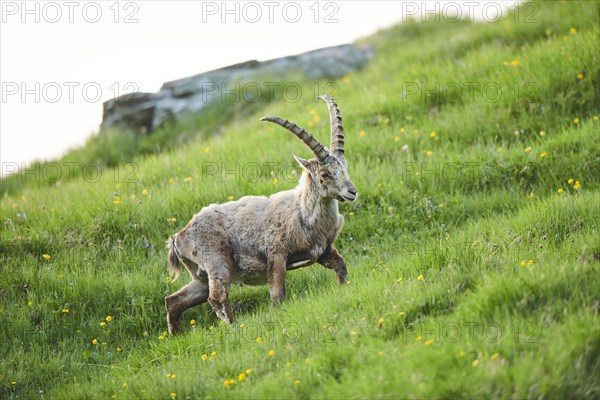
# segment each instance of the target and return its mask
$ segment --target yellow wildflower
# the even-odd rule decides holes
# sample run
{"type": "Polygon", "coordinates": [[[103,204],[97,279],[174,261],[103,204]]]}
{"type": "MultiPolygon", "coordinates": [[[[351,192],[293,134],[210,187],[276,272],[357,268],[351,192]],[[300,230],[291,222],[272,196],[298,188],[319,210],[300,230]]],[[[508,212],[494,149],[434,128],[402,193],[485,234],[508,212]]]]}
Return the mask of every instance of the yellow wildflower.
{"type": "Polygon", "coordinates": [[[238,381],[240,382],[244,381],[245,377],[246,379],[246,374],[244,373],[240,373],[238,376],[238,381]]]}
{"type": "Polygon", "coordinates": [[[398,136],[396,136],[395,138],[394,136],[394,141],[397,142],[398,142],[402,139],[398,136]]]}
{"type": "Polygon", "coordinates": [[[210,148],[209,147],[205,147],[204,149],[204,153],[207,154],[210,152],[210,148]]]}
{"type": "Polygon", "coordinates": [[[430,150],[429,149],[426,153],[426,156],[431,157],[433,154],[434,153],[430,150]]]}
{"type": "Polygon", "coordinates": [[[531,151],[532,147],[530,146],[529,146],[523,150],[525,151],[523,152],[527,152],[526,153],[530,151],[531,151]]]}
{"type": "Polygon", "coordinates": [[[540,155],[541,158],[545,158],[547,156],[547,152],[542,152],[540,155]]]}
{"type": "Polygon", "coordinates": [[[256,339],[256,343],[261,343],[262,342],[262,338],[261,337],[257,337],[256,339]]]}
{"type": "Polygon", "coordinates": [[[201,358],[204,362],[205,361],[208,359],[208,355],[206,354],[202,354],[201,358]]]}
{"type": "Polygon", "coordinates": [[[574,189],[579,190],[581,187],[580,181],[576,180],[578,181],[575,181],[574,189]]]}
{"type": "Polygon", "coordinates": [[[360,137],[364,137],[366,136],[366,132],[363,130],[361,131],[360,132],[360,137]]]}
{"type": "Polygon", "coordinates": [[[584,78],[584,75],[582,73],[578,73],[577,75],[577,79],[581,79],[580,80],[584,78]]]}
{"type": "Polygon", "coordinates": [[[558,188],[557,192],[559,193],[563,193],[563,188],[558,188]]]}
{"type": "Polygon", "coordinates": [[[495,353],[493,354],[492,354],[490,358],[492,359],[490,360],[496,360],[498,358],[499,354],[500,353],[495,353]]]}
{"type": "Polygon", "coordinates": [[[510,62],[511,66],[518,67],[516,66],[520,66],[520,61],[518,59],[514,59],[516,60],[513,60],[510,62]]]}
{"type": "Polygon", "coordinates": [[[177,221],[176,218],[169,218],[168,217],[167,222],[172,223],[173,223],[177,221]]]}
{"type": "Polygon", "coordinates": [[[190,321],[190,325],[192,325],[192,326],[196,325],[196,321],[195,319],[191,319],[190,321]]]}
{"type": "Polygon", "coordinates": [[[230,201],[234,200],[234,196],[229,196],[228,195],[227,200],[230,201]]]}
{"type": "Polygon", "coordinates": [[[48,254],[43,254],[42,257],[45,261],[49,261],[51,258],[52,257],[48,254]]]}
{"type": "Polygon", "coordinates": [[[521,267],[525,267],[526,266],[526,262],[525,260],[521,260],[520,265],[521,267]]]}
{"type": "Polygon", "coordinates": [[[433,130],[430,134],[430,136],[432,139],[436,137],[436,132],[434,131],[433,130]]]}
{"type": "Polygon", "coordinates": [[[112,321],[112,316],[109,315],[104,319],[108,322],[112,321]]]}
{"type": "Polygon", "coordinates": [[[62,311],[63,314],[69,313],[71,311],[67,308],[63,308],[62,311]]]}
{"type": "Polygon", "coordinates": [[[314,122],[319,122],[321,121],[321,117],[319,115],[315,115],[314,118],[314,122]]]}
{"type": "Polygon", "coordinates": [[[268,356],[273,357],[275,354],[274,350],[270,350],[268,353],[268,356]]]}
{"type": "Polygon", "coordinates": [[[415,341],[420,342],[421,342],[423,338],[421,337],[423,336],[418,336],[415,340],[415,341]]]}
{"type": "Polygon", "coordinates": [[[430,346],[433,342],[433,340],[429,339],[431,340],[428,340],[425,342],[424,343],[425,346],[430,346]]]}
{"type": "Polygon", "coordinates": [[[462,349],[461,351],[459,351],[458,355],[460,356],[458,357],[462,357],[460,358],[464,357],[465,353],[462,349]]]}
{"type": "Polygon", "coordinates": [[[144,190],[143,188],[142,195],[147,196],[148,194],[148,189],[145,188],[144,190]]]}
{"type": "Polygon", "coordinates": [[[573,124],[579,124],[579,117],[578,119],[577,117],[573,119],[573,124]]]}
{"type": "Polygon", "coordinates": [[[216,356],[218,354],[216,353],[218,352],[215,351],[211,352],[210,356],[211,358],[216,356]]]}
{"type": "Polygon", "coordinates": [[[188,177],[184,178],[184,182],[191,182],[193,180],[192,176],[186,176],[188,177]]]}
{"type": "Polygon", "coordinates": [[[229,387],[231,385],[235,384],[235,380],[233,379],[228,379],[224,381],[224,385],[225,387],[229,387]]]}
{"type": "Polygon", "coordinates": [[[171,398],[174,399],[178,396],[177,395],[175,392],[171,392],[170,395],[171,398]]]}
{"type": "Polygon", "coordinates": [[[479,364],[479,360],[475,360],[472,362],[472,366],[474,367],[477,367],[479,364]]]}
{"type": "Polygon", "coordinates": [[[540,131],[539,135],[542,137],[544,137],[546,133],[544,132],[546,131],[540,131]]]}
{"type": "Polygon", "coordinates": [[[573,27],[571,29],[570,27],[570,32],[571,34],[575,34],[577,33],[577,29],[573,27]]]}
{"type": "Polygon", "coordinates": [[[107,323],[103,321],[101,322],[100,323],[100,327],[104,327],[106,324],[107,323]]]}
{"type": "Polygon", "coordinates": [[[253,372],[252,369],[247,369],[245,372],[246,375],[249,375],[253,372]]]}
{"type": "Polygon", "coordinates": [[[122,348],[118,347],[116,349],[117,352],[122,352],[122,348]]]}
{"type": "Polygon", "coordinates": [[[301,381],[300,380],[296,380],[293,382],[296,386],[297,385],[301,384],[301,381]]]}
{"type": "Polygon", "coordinates": [[[128,387],[128,384],[127,383],[123,383],[122,386],[124,388],[128,387]]]}
{"type": "Polygon", "coordinates": [[[416,278],[420,281],[424,279],[422,278],[424,278],[422,274],[421,274],[416,278]]]}
{"type": "Polygon", "coordinates": [[[98,343],[98,341],[95,337],[92,341],[93,346],[94,345],[97,345],[98,343]]]}

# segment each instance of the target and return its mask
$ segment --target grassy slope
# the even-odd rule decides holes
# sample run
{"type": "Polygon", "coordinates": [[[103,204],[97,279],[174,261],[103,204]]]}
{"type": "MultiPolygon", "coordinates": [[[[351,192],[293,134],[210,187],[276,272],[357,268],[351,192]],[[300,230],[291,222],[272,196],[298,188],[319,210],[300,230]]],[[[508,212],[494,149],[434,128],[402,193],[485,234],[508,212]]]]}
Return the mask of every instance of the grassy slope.
{"type": "MultiPolygon", "coordinates": [[[[231,293],[238,321],[232,326],[221,325],[207,305],[193,309],[183,316],[198,323],[180,338],[159,338],[166,326],[162,298],[186,282],[167,283],[163,241],[203,205],[253,193],[267,193],[294,186],[295,175],[279,168],[273,178],[264,167],[259,182],[203,175],[207,163],[225,163],[228,169],[254,162],[288,164],[293,153],[306,156],[306,150],[286,133],[257,123],[257,115],[233,121],[222,135],[165,153],[136,159],[132,183],[125,179],[133,170],[106,171],[97,183],[79,179],[53,187],[24,187],[19,194],[1,199],[0,214],[12,221],[1,225],[2,260],[0,272],[0,398],[33,397],[42,389],[49,398],[126,397],[169,398],[173,392],[178,397],[344,397],[590,397],[599,396],[600,320],[598,313],[600,234],[600,153],[598,142],[600,96],[598,2],[554,2],[537,5],[537,23],[523,23],[510,18],[491,25],[437,23],[409,24],[385,31],[365,41],[379,45],[378,56],[370,66],[337,83],[345,122],[351,175],[361,194],[358,202],[341,207],[347,222],[337,245],[348,260],[351,284],[339,289],[331,272],[315,266],[288,274],[288,298],[280,308],[270,307],[267,287],[235,287],[231,293]],[[429,85],[466,82],[493,83],[503,88],[503,96],[493,103],[478,90],[453,101],[450,93],[402,96],[403,81],[429,85]],[[223,382],[250,368],[253,372],[243,381],[226,388],[223,382]],[[581,182],[580,190],[567,182],[571,178],[581,182]],[[217,354],[203,362],[202,354],[217,354]],[[113,320],[99,326],[108,314],[113,320]]],[[[312,108],[322,118],[310,129],[323,139],[327,130],[325,107],[312,101],[311,81],[306,83],[300,103],[275,102],[260,114],[282,115],[306,126],[313,119],[312,108]]]]}

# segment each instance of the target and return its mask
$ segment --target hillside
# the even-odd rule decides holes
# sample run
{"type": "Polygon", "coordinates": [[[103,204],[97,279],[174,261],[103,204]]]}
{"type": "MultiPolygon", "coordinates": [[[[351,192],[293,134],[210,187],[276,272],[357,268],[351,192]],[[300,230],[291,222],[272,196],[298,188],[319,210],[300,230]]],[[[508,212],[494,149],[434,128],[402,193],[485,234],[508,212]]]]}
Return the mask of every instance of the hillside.
{"type": "Polygon", "coordinates": [[[600,3],[584,1],[534,3],[534,21],[513,14],[493,24],[435,21],[401,24],[360,41],[377,47],[375,58],[363,69],[333,83],[289,78],[303,89],[297,102],[280,95],[253,104],[223,103],[180,124],[168,126],[144,138],[127,131],[92,138],[87,146],[68,154],[61,162],[101,162],[101,175],[86,170],[61,181],[7,179],[0,204],[0,398],[82,399],[87,398],[466,398],[598,398],[600,394],[600,229],[600,3]],[[280,307],[271,307],[267,287],[233,287],[231,295],[236,321],[233,325],[222,325],[207,304],[185,312],[183,336],[167,336],[164,297],[187,283],[187,275],[172,283],[168,277],[164,241],[203,206],[250,194],[267,194],[296,186],[297,170],[290,168],[293,154],[308,158],[308,150],[284,130],[258,122],[262,115],[279,115],[305,127],[325,143],[329,132],[327,108],[314,97],[335,90],[346,129],[346,155],[359,200],[339,206],[347,221],[336,245],[348,262],[349,284],[339,288],[333,272],[316,265],[287,274],[287,298],[280,307]],[[245,167],[259,165],[258,177],[245,167]]]}

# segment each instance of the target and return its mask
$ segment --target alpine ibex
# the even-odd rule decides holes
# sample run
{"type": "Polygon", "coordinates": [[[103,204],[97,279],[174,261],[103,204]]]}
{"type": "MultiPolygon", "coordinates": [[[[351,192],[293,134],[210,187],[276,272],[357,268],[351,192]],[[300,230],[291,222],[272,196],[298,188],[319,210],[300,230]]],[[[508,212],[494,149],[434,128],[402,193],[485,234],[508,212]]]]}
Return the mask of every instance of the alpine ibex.
{"type": "Polygon", "coordinates": [[[330,151],[302,128],[288,121],[275,117],[263,117],[260,121],[268,121],[284,127],[298,137],[314,154],[314,158],[307,160],[294,156],[303,170],[298,186],[294,189],[276,193],[270,196],[248,196],[222,204],[213,204],[204,208],[180,231],[168,240],[170,274],[179,276],[181,261],[185,266],[192,279],[189,284],[165,298],[169,331],[172,335],[180,331],[180,317],[185,310],[208,301],[219,318],[229,323],[233,321],[228,296],[231,283],[260,284],[268,283],[272,302],[277,303],[285,297],[285,272],[317,262],[335,271],[340,285],[347,279],[346,262],[333,246],[345,220],[338,210],[338,201],[354,201],[357,197],[357,192],[347,172],[347,164],[344,154],[344,135],[340,112],[333,98],[327,95],[319,97],[327,103],[329,109],[331,130],[330,151]]]}

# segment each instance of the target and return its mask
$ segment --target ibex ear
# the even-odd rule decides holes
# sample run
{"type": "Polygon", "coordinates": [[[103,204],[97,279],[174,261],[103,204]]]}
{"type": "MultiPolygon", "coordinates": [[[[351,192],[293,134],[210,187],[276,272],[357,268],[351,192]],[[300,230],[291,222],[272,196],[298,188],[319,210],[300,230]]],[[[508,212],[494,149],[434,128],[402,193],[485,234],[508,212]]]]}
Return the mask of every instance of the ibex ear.
{"type": "Polygon", "coordinates": [[[301,167],[302,168],[305,170],[310,171],[310,164],[308,160],[306,160],[294,155],[295,160],[296,160],[301,167]]]}

